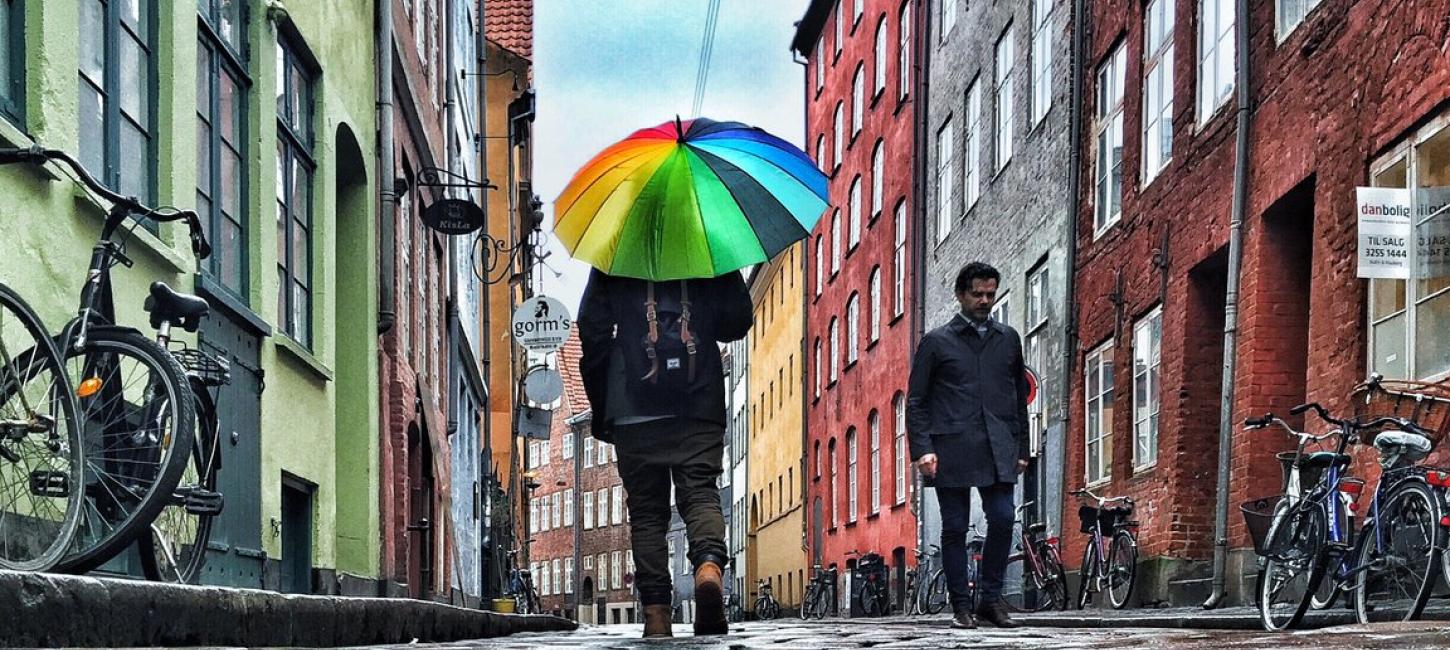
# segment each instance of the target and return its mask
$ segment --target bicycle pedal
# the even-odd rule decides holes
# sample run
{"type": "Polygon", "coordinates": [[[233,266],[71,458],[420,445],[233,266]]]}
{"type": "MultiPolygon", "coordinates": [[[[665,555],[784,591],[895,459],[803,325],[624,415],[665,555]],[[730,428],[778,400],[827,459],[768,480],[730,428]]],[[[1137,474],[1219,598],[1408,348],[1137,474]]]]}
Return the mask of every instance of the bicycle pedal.
{"type": "Polygon", "coordinates": [[[65,473],[50,471],[37,470],[30,473],[30,492],[36,496],[60,498],[67,498],[70,494],[69,478],[65,473]]]}
{"type": "Polygon", "coordinates": [[[1329,551],[1341,553],[1350,551],[1350,544],[1345,542],[1332,541],[1327,543],[1326,546],[1329,551]]]}
{"type": "Polygon", "coordinates": [[[177,495],[181,497],[181,502],[188,514],[199,516],[215,516],[220,514],[224,507],[224,495],[219,492],[207,490],[197,487],[192,487],[177,495]]]}

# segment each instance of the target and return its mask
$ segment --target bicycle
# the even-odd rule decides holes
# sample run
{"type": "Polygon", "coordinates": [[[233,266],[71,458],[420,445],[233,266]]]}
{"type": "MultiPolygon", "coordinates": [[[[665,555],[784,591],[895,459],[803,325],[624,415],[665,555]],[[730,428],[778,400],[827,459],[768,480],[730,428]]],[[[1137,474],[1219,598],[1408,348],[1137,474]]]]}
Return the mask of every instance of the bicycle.
{"type": "Polygon", "coordinates": [[[772,620],[780,615],[780,605],[773,596],[772,588],[768,580],[758,580],[757,591],[757,597],[754,606],[754,610],[757,620],[772,620]]]}
{"type": "Polygon", "coordinates": [[[890,609],[888,589],[885,578],[885,562],[882,556],[874,552],[863,553],[857,550],[846,552],[847,557],[858,558],[854,574],[861,579],[855,581],[852,597],[860,603],[863,615],[873,617],[885,615],[890,609]]]}
{"type": "MultiPolygon", "coordinates": [[[[510,569],[510,587],[509,591],[514,601],[515,614],[536,614],[543,611],[538,593],[533,584],[531,570],[524,568],[515,567],[510,569]]],[[[513,566],[520,551],[516,549],[507,552],[509,563],[513,566]]]]}
{"type": "Polygon", "coordinates": [[[85,485],[81,426],[73,389],[63,359],[39,317],[17,293],[0,283],[0,496],[6,505],[0,512],[0,570],[41,571],[52,569],[71,544],[82,506],[82,493],[75,487],[85,485]]]}
{"type": "MultiPolygon", "coordinates": [[[[1055,609],[1066,610],[1069,599],[1065,573],[1061,559],[1058,537],[1044,537],[1047,530],[1046,521],[1030,524],[1021,524],[1017,552],[1008,557],[1006,575],[1014,575],[1013,565],[1020,565],[1018,572],[1022,576],[1021,589],[1014,592],[1004,589],[1003,602],[1009,609],[1019,612],[1037,612],[1055,609]]],[[[1035,503],[1029,501],[1017,507],[1016,512],[1018,521],[1035,503]]]]}
{"type": "Polygon", "coordinates": [[[1129,497],[1101,497],[1086,489],[1079,489],[1071,495],[1096,501],[1096,506],[1085,505],[1080,506],[1081,531],[1091,536],[1085,548],[1080,573],[1082,579],[1077,602],[1078,609],[1086,608],[1094,593],[1106,591],[1113,609],[1121,609],[1127,605],[1133,589],[1136,575],[1137,541],[1133,531],[1140,524],[1129,519],[1133,512],[1133,500],[1129,497]],[[1125,505],[1108,507],[1112,503],[1121,503],[1125,505]]]}
{"type": "Polygon", "coordinates": [[[1423,469],[1410,464],[1427,456],[1433,447],[1430,433],[1405,418],[1383,417],[1364,422],[1335,419],[1316,402],[1292,408],[1293,416],[1310,410],[1335,429],[1323,436],[1299,432],[1272,414],[1246,420],[1245,428],[1255,429],[1277,424],[1299,438],[1286,495],[1276,503],[1266,532],[1260,515],[1258,525],[1250,527],[1256,550],[1264,560],[1257,585],[1261,623],[1267,630],[1278,631],[1297,626],[1317,595],[1326,608],[1342,592],[1353,592],[1356,617],[1362,624],[1377,620],[1415,620],[1421,613],[1439,574],[1443,541],[1440,507],[1423,469]],[[1372,496],[1367,520],[1357,535],[1346,523],[1344,496],[1359,496],[1364,483],[1341,476],[1352,460],[1344,451],[1354,440],[1371,433],[1383,472],[1372,496]],[[1332,437],[1339,441],[1334,452],[1303,453],[1310,442],[1320,443],[1332,437]],[[1303,585],[1302,592],[1285,590],[1289,585],[1303,585]],[[1326,575],[1331,581],[1324,591],[1320,589],[1326,575]],[[1302,494],[1305,482],[1312,486],[1302,494]]]}
{"type": "Polygon", "coordinates": [[[726,603],[727,620],[730,622],[740,622],[745,620],[745,611],[741,604],[739,595],[731,592],[726,599],[726,603]]]}
{"type": "Polygon", "coordinates": [[[811,582],[807,587],[800,614],[803,621],[811,618],[822,619],[832,611],[836,599],[838,579],[838,570],[834,565],[823,568],[816,564],[811,582]]]}
{"type": "Polygon", "coordinates": [[[79,573],[98,568],[128,546],[155,518],[179,480],[186,460],[176,449],[189,450],[194,443],[194,415],[188,380],[178,362],[162,344],[116,322],[110,270],[116,265],[133,266],[125,251],[124,238],[146,218],[154,222],[186,221],[192,250],[199,260],[211,254],[197,214],[190,210],[148,208],[134,198],[120,195],[95,180],[78,161],[61,151],[34,146],[22,149],[0,149],[0,164],[62,162],[72,173],[70,177],[110,204],[82,286],[77,315],[64,326],[56,340],[71,375],[83,424],[83,455],[86,459],[84,493],[86,498],[70,550],[56,565],[60,570],[79,573]]]}
{"type": "Polygon", "coordinates": [[[918,564],[907,571],[907,615],[939,614],[944,610],[949,599],[944,571],[939,565],[933,569],[933,558],[939,556],[939,547],[930,544],[926,552],[917,549],[914,554],[918,564]],[[922,580],[923,575],[929,576],[928,580],[922,580]]]}

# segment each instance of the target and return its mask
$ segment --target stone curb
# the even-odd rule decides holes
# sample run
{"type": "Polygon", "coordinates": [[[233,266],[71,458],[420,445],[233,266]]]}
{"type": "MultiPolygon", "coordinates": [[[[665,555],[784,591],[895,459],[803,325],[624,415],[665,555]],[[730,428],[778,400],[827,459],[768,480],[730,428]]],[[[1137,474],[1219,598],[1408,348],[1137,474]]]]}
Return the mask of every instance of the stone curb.
{"type": "Polygon", "coordinates": [[[0,645],[53,647],[238,646],[329,646],[440,642],[504,636],[520,632],[555,632],[575,630],[576,623],[555,616],[502,614],[410,599],[293,595],[259,590],[162,584],[120,579],[0,571],[0,645]]]}

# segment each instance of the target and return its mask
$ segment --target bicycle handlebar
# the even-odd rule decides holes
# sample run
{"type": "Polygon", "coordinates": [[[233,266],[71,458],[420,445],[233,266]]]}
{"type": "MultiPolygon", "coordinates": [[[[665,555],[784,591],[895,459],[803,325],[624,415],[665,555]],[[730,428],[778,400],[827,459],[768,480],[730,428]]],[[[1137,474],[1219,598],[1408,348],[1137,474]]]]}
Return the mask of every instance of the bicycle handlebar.
{"type": "Polygon", "coordinates": [[[192,251],[198,260],[210,257],[211,248],[205,237],[199,217],[195,211],[178,209],[164,212],[146,206],[134,197],[125,196],[110,189],[94,178],[81,163],[62,150],[46,149],[37,144],[26,148],[0,148],[0,164],[26,163],[41,165],[51,161],[63,162],[72,170],[79,181],[90,190],[115,206],[125,209],[129,214],[150,219],[156,222],[170,222],[183,220],[187,223],[192,251]]]}
{"type": "Polygon", "coordinates": [[[1124,502],[1130,505],[1134,503],[1133,499],[1127,496],[1115,497],[1103,497],[1096,494],[1085,488],[1077,490],[1072,493],[1073,496],[1086,497],[1096,500],[1102,505],[1115,502],[1124,502]]]}

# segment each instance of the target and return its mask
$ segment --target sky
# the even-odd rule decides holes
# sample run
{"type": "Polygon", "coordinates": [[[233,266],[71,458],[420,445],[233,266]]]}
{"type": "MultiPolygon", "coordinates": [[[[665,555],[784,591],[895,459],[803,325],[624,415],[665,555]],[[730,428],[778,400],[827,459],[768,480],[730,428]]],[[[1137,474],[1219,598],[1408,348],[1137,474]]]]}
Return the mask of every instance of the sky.
{"type": "MultiPolygon", "coordinates": [[[[552,224],[552,204],[574,173],[596,153],[640,128],[690,116],[709,0],[536,0],[534,66],[538,103],[535,123],[534,188],[545,204],[545,224],[552,224]]],[[[804,68],[794,62],[789,45],[808,0],[721,0],[701,116],[758,126],[800,147],[804,128],[804,68]]],[[[544,293],[560,299],[575,315],[589,267],[569,258],[567,251],[550,234],[546,237],[547,265],[541,272],[544,293]]]]}

